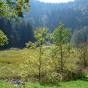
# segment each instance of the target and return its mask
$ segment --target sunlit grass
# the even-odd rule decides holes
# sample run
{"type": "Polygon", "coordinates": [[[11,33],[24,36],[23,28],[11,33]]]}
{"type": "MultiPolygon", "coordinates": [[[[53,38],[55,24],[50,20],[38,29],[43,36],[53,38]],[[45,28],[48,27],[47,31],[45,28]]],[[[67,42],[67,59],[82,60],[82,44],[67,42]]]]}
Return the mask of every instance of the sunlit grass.
{"type": "Polygon", "coordinates": [[[32,60],[37,60],[39,53],[39,49],[12,49],[10,50],[0,51],[0,78],[3,78],[16,77],[14,76],[18,77],[19,76],[20,68],[19,69],[20,64],[24,63],[27,59],[32,59],[30,60],[34,59],[32,60]]]}
{"type": "MultiPolygon", "coordinates": [[[[0,73],[0,77],[7,77],[7,78],[12,76],[16,76],[18,75],[17,71],[18,73],[18,65],[24,62],[26,60],[24,59],[35,58],[35,59],[38,58],[39,53],[39,49],[13,49],[15,50],[0,51],[0,70],[3,68],[2,72],[1,70],[0,73]],[[10,74],[9,73],[11,69],[11,71],[13,70],[14,72],[10,74]],[[4,74],[5,73],[7,74],[4,74]]],[[[77,81],[73,81],[65,82],[58,83],[58,85],[41,85],[38,83],[26,83],[25,88],[88,88],[88,81],[78,80],[77,81]]],[[[0,81],[0,88],[24,88],[21,86],[22,87],[6,82],[0,81]]]]}
{"type": "MultiPolygon", "coordinates": [[[[78,80],[77,81],[63,82],[57,84],[59,85],[51,85],[53,84],[49,85],[41,85],[38,83],[26,83],[25,88],[88,88],[88,81],[78,80]]],[[[19,85],[17,87],[17,85],[6,82],[0,81],[0,88],[23,88],[23,87],[19,85]]]]}
{"type": "Polygon", "coordinates": [[[29,49],[31,50],[27,49],[19,50],[21,49],[17,49],[13,50],[1,51],[0,52],[0,62],[4,63],[2,62],[6,63],[8,62],[11,63],[15,64],[14,63],[16,64],[17,62],[18,64],[23,62],[26,57],[26,59],[29,58],[31,56],[35,57],[37,52],[37,50],[33,49],[29,49]]]}

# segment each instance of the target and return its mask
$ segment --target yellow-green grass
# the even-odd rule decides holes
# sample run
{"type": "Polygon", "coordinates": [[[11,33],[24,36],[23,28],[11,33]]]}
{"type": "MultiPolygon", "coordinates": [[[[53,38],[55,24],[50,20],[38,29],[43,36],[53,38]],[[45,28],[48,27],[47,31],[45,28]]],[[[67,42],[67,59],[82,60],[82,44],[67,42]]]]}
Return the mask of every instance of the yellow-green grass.
{"type": "Polygon", "coordinates": [[[31,58],[29,57],[33,58],[37,58],[38,56],[38,49],[13,49],[15,50],[10,50],[0,51],[0,78],[5,78],[15,76],[17,76],[19,67],[19,65],[23,63],[25,60],[31,58]]]}
{"type": "Polygon", "coordinates": [[[0,63],[7,63],[18,64],[23,62],[24,60],[29,58],[30,56],[35,57],[37,54],[37,50],[33,49],[16,49],[14,50],[0,51],[0,63]]]}

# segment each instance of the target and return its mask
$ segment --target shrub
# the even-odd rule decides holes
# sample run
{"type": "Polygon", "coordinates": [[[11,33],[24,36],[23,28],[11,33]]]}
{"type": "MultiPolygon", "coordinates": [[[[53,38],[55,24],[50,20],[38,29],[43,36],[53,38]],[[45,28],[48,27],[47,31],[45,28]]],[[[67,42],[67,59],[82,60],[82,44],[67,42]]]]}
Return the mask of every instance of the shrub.
{"type": "Polygon", "coordinates": [[[42,83],[46,82],[44,83],[48,83],[57,84],[60,80],[61,82],[62,77],[61,74],[56,73],[58,72],[54,72],[52,73],[48,73],[45,77],[43,81],[45,81],[42,83]]]}
{"type": "Polygon", "coordinates": [[[34,49],[36,46],[36,44],[31,42],[30,40],[27,44],[26,42],[26,48],[29,48],[34,49]]]}

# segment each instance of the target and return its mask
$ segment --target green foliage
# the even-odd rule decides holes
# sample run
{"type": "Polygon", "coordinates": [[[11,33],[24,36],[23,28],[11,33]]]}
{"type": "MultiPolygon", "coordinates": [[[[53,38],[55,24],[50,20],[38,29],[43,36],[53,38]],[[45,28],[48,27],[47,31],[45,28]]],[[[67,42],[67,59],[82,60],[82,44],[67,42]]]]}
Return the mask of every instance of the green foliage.
{"type": "Polygon", "coordinates": [[[5,46],[3,45],[8,44],[8,40],[5,34],[0,30],[0,46],[5,46]]]}
{"type": "MultiPolygon", "coordinates": [[[[39,28],[34,32],[36,40],[36,42],[35,43],[29,42],[26,45],[27,48],[22,50],[14,49],[15,50],[5,51],[1,51],[0,54],[0,78],[10,78],[19,77],[23,80],[27,80],[34,82],[47,83],[57,83],[60,81],[65,80],[69,80],[83,77],[85,75],[83,74],[79,74],[82,73],[85,69],[79,69],[81,68],[79,61],[80,63],[80,57],[82,54],[82,58],[86,59],[84,58],[86,57],[87,59],[87,52],[85,55],[84,53],[88,51],[85,51],[88,47],[85,47],[85,46],[81,48],[80,46],[80,48],[82,51],[82,53],[79,52],[79,48],[73,47],[70,44],[70,31],[66,30],[63,25],[60,25],[55,31],[48,36],[47,35],[47,29],[45,28],[39,28]],[[48,42],[50,41],[46,39],[54,39],[53,40],[54,44],[51,43],[51,40],[49,45],[46,44],[47,40],[48,42]],[[29,48],[31,49],[26,49],[29,48]],[[80,70],[84,70],[82,71],[80,70]]],[[[87,73],[86,71],[85,74],[87,73]]]]}
{"type": "Polygon", "coordinates": [[[36,48],[36,44],[31,42],[30,40],[27,44],[26,42],[26,48],[32,48],[30,49],[36,48]]]}
{"type": "Polygon", "coordinates": [[[29,11],[29,0],[17,0],[17,15],[21,17],[23,17],[23,12],[26,11],[24,10],[29,11]]]}
{"type": "Polygon", "coordinates": [[[41,81],[43,68],[43,64],[41,64],[45,61],[41,59],[44,59],[42,58],[44,51],[42,46],[45,42],[46,41],[47,29],[45,28],[41,28],[41,27],[37,29],[36,29],[34,33],[35,35],[35,37],[37,41],[37,43],[39,47],[39,51],[38,64],[38,78],[40,83],[41,81]]]}
{"type": "Polygon", "coordinates": [[[65,25],[63,24],[62,24],[58,26],[55,30],[53,34],[54,37],[53,38],[56,45],[63,44],[65,44],[69,42],[71,37],[71,32],[63,26],[65,25]]]}
{"type": "Polygon", "coordinates": [[[48,32],[47,28],[40,28],[42,27],[38,28],[34,31],[35,37],[37,41],[39,44],[40,45],[41,45],[45,42],[47,33],[47,30],[48,32]]]}
{"type": "Polygon", "coordinates": [[[62,76],[56,72],[49,73],[48,71],[48,75],[47,73],[46,78],[47,82],[46,83],[58,84],[58,83],[62,78],[62,76]]]}
{"type": "Polygon", "coordinates": [[[0,2],[0,16],[3,17],[12,17],[13,15],[13,18],[16,14],[16,12],[14,8],[9,6],[10,5],[4,2],[0,2]]]}
{"type": "Polygon", "coordinates": [[[56,28],[56,30],[53,32],[53,40],[56,47],[58,48],[54,48],[53,52],[54,52],[55,55],[54,56],[56,56],[56,60],[58,58],[58,67],[57,67],[58,68],[57,71],[62,73],[64,70],[65,67],[64,67],[64,63],[65,63],[65,55],[64,56],[65,52],[67,49],[66,47],[67,47],[67,44],[69,44],[70,43],[70,36],[71,36],[70,31],[68,29],[65,29],[65,28],[63,24],[60,25],[56,28]],[[66,47],[65,46],[66,46],[66,47]],[[54,51],[55,51],[55,52],[54,51]]]}
{"type": "Polygon", "coordinates": [[[29,6],[29,0],[15,0],[17,1],[9,0],[5,0],[7,1],[1,0],[0,5],[0,16],[8,18],[19,16],[22,17],[23,15],[24,10],[28,10],[29,6]]]}

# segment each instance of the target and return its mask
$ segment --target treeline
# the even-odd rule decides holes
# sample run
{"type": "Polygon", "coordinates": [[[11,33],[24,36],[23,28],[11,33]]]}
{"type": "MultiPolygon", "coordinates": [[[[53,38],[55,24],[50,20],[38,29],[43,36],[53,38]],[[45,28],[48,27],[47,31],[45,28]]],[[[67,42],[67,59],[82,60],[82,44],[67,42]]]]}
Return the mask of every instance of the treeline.
{"type": "MultiPolygon", "coordinates": [[[[0,20],[0,28],[6,35],[8,39],[8,43],[9,42],[6,46],[1,47],[3,48],[4,48],[4,49],[13,47],[14,48],[24,48],[26,43],[29,41],[34,42],[35,40],[33,31],[37,29],[32,29],[34,28],[30,25],[32,24],[27,22],[23,19],[19,20],[15,22],[14,21],[10,21],[2,18],[0,20]]],[[[73,30],[69,29],[71,32],[71,41],[70,42],[77,47],[81,44],[85,42],[87,42],[88,35],[87,37],[88,30],[87,29],[88,27],[86,26],[82,28],[77,30],[73,30]]]]}
{"type": "Polygon", "coordinates": [[[25,43],[29,41],[30,39],[30,41],[34,41],[33,29],[30,23],[26,22],[24,21],[26,20],[20,19],[22,20],[18,19],[18,21],[14,22],[13,20],[11,21],[7,20],[3,18],[1,18],[0,21],[0,28],[6,35],[8,39],[8,43],[9,42],[6,46],[1,47],[3,48],[4,48],[4,49],[13,47],[14,48],[21,48],[25,47],[25,43]]]}
{"type": "Polygon", "coordinates": [[[62,22],[66,25],[65,26],[70,28],[74,30],[76,30],[88,25],[88,19],[87,17],[88,13],[87,9],[88,11],[87,5],[88,7],[88,1],[86,0],[76,0],[73,2],[66,3],[62,4],[61,3],[57,4],[42,3],[38,1],[32,0],[30,4],[31,4],[31,9],[29,13],[31,13],[26,16],[29,17],[30,21],[32,21],[33,25],[34,29],[35,28],[41,25],[41,26],[45,26],[49,28],[49,31],[51,31],[55,29],[55,28],[58,24],[58,23],[62,22]],[[36,12],[36,16],[35,14],[36,12]]]}

